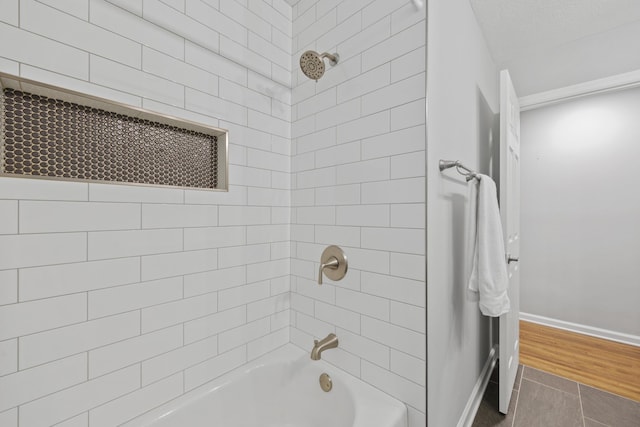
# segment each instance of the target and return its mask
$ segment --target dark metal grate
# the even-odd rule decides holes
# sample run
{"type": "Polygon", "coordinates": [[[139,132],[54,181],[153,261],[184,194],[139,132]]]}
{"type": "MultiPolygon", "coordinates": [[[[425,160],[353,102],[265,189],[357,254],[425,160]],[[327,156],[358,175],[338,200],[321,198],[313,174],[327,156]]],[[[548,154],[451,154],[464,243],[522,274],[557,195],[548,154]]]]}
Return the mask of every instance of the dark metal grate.
{"type": "Polygon", "coordinates": [[[204,133],[42,96],[5,88],[0,103],[0,170],[3,174],[113,182],[218,189],[218,137],[204,133]]]}

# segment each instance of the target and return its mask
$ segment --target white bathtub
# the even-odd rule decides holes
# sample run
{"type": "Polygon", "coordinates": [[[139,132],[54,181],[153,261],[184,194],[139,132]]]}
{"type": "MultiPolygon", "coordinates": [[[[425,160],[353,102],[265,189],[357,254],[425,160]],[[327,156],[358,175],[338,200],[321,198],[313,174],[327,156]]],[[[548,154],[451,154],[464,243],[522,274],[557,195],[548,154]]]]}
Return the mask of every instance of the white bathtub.
{"type": "Polygon", "coordinates": [[[287,345],[180,397],[129,422],[125,426],[184,427],[327,427],[407,427],[406,407],[403,403],[323,361],[311,361],[309,354],[292,345],[287,345]],[[332,377],[333,387],[330,392],[323,392],[319,384],[319,377],[324,371],[332,377]]]}

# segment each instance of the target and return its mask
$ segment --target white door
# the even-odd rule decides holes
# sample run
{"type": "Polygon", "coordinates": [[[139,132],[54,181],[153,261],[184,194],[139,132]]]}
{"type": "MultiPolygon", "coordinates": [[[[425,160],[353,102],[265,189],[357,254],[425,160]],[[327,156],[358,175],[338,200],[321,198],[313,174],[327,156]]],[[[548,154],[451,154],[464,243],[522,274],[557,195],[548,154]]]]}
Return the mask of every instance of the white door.
{"type": "Polygon", "coordinates": [[[509,285],[508,292],[511,310],[499,318],[499,409],[501,413],[507,414],[519,363],[519,272],[518,259],[520,251],[520,189],[520,106],[507,69],[500,72],[500,210],[507,257],[509,285]]]}

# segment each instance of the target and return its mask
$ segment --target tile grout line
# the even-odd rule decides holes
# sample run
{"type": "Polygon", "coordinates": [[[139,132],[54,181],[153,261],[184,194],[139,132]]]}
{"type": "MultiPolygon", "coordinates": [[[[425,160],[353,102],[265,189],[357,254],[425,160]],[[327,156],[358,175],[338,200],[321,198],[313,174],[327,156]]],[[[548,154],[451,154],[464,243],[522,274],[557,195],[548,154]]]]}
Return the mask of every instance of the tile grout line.
{"type": "Polygon", "coordinates": [[[520,380],[518,386],[518,392],[516,398],[516,402],[514,406],[513,418],[512,422],[511,427],[515,427],[515,423],[517,412],[518,404],[522,389],[522,384],[524,377],[524,373],[525,367],[526,366],[522,365],[522,371],[520,375],[520,380]]]}
{"type": "Polygon", "coordinates": [[[578,395],[580,406],[580,410],[582,421],[582,423],[583,427],[585,427],[585,419],[583,407],[582,399],[581,395],[580,384],[576,382],[578,387],[578,395]]]}
{"type": "MultiPolygon", "coordinates": [[[[530,382],[540,385],[544,387],[570,395],[575,395],[571,393],[566,391],[549,385],[532,379],[530,378],[523,378],[530,382]]],[[[578,384],[577,382],[570,380],[570,381],[574,382],[578,384]]],[[[561,377],[559,377],[565,379],[567,378],[561,377]]]]}
{"type": "Polygon", "coordinates": [[[514,409],[513,418],[511,425],[511,427],[515,427],[515,423],[517,412],[518,405],[520,396],[520,386],[516,397],[516,401],[514,409]]]}
{"type": "MultiPolygon", "coordinates": [[[[639,402],[635,400],[620,394],[615,393],[592,385],[586,384],[576,380],[558,375],[538,368],[528,367],[531,369],[537,370],[542,372],[577,384],[579,390],[580,385],[591,388],[598,391],[615,396],[616,398],[620,398],[632,401],[633,402],[639,402]]],[[[522,378],[528,381],[565,393],[569,394],[573,394],[571,393],[557,388],[541,382],[534,380],[530,378],[522,378]]]]}

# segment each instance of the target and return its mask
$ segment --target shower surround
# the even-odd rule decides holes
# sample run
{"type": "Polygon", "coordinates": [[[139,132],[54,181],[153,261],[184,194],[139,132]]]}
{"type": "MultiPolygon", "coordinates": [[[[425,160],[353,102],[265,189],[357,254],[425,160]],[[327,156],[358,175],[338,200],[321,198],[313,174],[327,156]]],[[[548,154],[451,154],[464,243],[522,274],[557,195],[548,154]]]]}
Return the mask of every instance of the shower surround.
{"type": "Polygon", "coordinates": [[[1,178],[0,190],[0,426],[101,426],[120,424],[291,341],[307,351],[315,339],[335,331],[342,345],[323,358],[407,403],[411,427],[425,426],[425,280],[424,276],[425,12],[402,0],[301,2],[292,8],[283,1],[93,0],[60,3],[52,0],[8,0],[0,11],[0,38],[13,42],[0,44],[0,71],[230,130],[230,192],[224,193],[189,190],[1,178]],[[350,269],[343,282],[315,284],[320,253],[327,244],[341,245],[349,257],[350,269]],[[297,67],[299,54],[308,49],[337,51],[341,60],[316,83],[305,78],[297,67]]]}
{"type": "Polygon", "coordinates": [[[426,403],[425,168],[425,70],[426,12],[407,0],[339,1],[299,1],[293,9],[293,60],[296,67],[301,54],[308,50],[336,53],[340,56],[337,65],[329,67],[317,82],[306,77],[299,68],[293,70],[292,115],[292,171],[293,177],[291,231],[291,342],[303,348],[333,331],[340,341],[338,348],[323,353],[323,358],[402,401],[408,406],[410,427],[426,426],[426,403]],[[317,283],[320,256],[325,246],[339,245],[348,257],[349,268],[345,278],[335,282],[325,279],[321,287],[317,283]]]}

